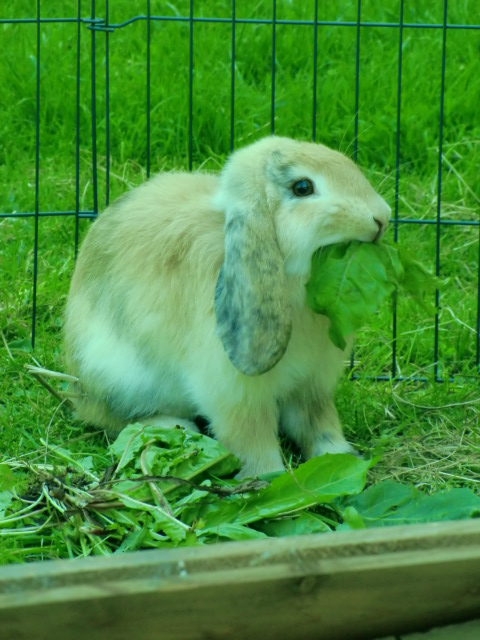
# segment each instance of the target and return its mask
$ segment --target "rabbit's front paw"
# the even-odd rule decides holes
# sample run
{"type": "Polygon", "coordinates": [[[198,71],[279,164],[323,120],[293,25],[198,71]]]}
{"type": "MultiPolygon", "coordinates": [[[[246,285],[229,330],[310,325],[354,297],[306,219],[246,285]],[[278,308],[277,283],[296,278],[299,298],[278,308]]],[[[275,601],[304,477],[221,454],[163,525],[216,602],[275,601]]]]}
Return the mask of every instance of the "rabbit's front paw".
{"type": "Polygon", "coordinates": [[[336,454],[347,453],[355,455],[359,455],[355,448],[345,439],[341,433],[337,432],[331,433],[321,433],[317,434],[312,444],[310,451],[304,453],[305,458],[308,459],[312,457],[323,455],[327,453],[336,454]]]}
{"type": "Polygon", "coordinates": [[[272,455],[269,460],[264,459],[260,460],[250,460],[246,462],[239,473],[235,477],[240,480],[248,478],[254,478],[271,473],[279,472],[283,472],[285,469],[282,458],[278,451],[276,455],[272,455]]]}

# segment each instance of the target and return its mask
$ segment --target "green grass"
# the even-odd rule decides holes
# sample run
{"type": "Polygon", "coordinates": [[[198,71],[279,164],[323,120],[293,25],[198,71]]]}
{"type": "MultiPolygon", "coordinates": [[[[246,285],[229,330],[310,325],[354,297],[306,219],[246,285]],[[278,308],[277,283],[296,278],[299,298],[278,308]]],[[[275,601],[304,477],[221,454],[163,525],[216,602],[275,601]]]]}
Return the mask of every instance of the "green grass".
{"type": "MultiPolygon", "coordinates": [[[[441,275],[449,279],[441,295],[438,369],[445,383],[433,384],[434,320],[402,299],[398,305],[397,374],[427,378],[427,382],[372,382],[369,377],[391,373],[392,321],[390,309],[384,307],[360,333],[355,352],[355,382],[345,377],[338,390],[338,404],[348,437],[364,451],[381,457],[369,474],[369,483],[390,477],[434,490],[444,486],[467,486],[477,490],[480,482],[480,432],[475,329],[477,324],[479,233],[476,226],[442,226],[440,235],[441,275]]],[[[36,342],[34,354],[30,350],[35,225],[33,218],[0,218],[0,449],[6,458],[44,459],[46,448],[61,444],[106,464],[104,435],[86,431],[28,375],[23,366],[38,361],[47,368],[62,370],[61,337],[62,314],[74,262],[75,223],[73,217],[46,217],[39,220],[36,342]]],[[[438,203],[438,162],[442,29],[404,29],[402,77],[399,190],[399,218],[435,219],[438,203]]],[[[445,79],[441,214],[443,219],[479,221],[480,124],[478,120],[480,30],[448,30],[445,79]]],[[[41,25],[39,209],[46,212],[75,209],[76,23],[46,23],[41,25]]],[[[0,24],[2,99],[0,105],[0,213],[30,212],[35,210],[36,24],[0,24]]],[[[146,179],[146,23],[142,19],[109,34],[110,65],[110,200],[146,179]]],[[[394,204],[395,188],[398,29],[370,27],[361,29],[358,140],[358,162],[385,198],[394,204]]],[[[188,167],[188,87],[189,23],[151,22],[151,171],[188,167]]],[[[205,170],[218,171],[230,149],[231,24],[194,23],[193,132],[193,165],[205,170]]],[[[317,107],[316,119],[317,139],[352,156],[355,149],[355,64],[356,28],[327,26],[318,28],[317,107]]],[[[304,139],[312,139],[313,26],[279,25],[276,30],[275,133],[304,139]]],[[[271,25],[238,24],[236,28],[235,99],[235,147],[270,133],[271,25]]],[[[80,58],[80,210],[93,209],[91,130],[90,31],[82,24],[80,58]]],[[[105,34],[96,34],[98,190],[101,210],[106,200],[105,34]]],[[[399,239],[431,269],[435,268],[436,227],[432,224],[399,225],[399,239]]],[[[362,21],[398,22],[399,1],[362,0],[362,21]]],[[[424,0],[405,4],[405,22],[442,23],[442,4],[424,0]]],[[[475,0],[449,0],[449,22],[480,24],[480,10],[475,0]]],[[[357,2],[319,2],[319,19],[356,21],[357,2]]],[[[314,3],[277,1],[277,19],[312,19],[314,3]]],[[[147,3],[118,0],[110,6],[110,22],[118,23],[145,12],[147,3]]],[[[237,18],[271,18],[271,1],[250,0],[237,4],[237,18]]],[[[210,0],[195,3],[196,16],[230,17],[230,2],[210,0]]],[[[42,4],[42,17],[76,17],[77,2],[70,0],[42,4]]],[[[151,1],[151,15],[188,15],[188,2],[151,1]]],[[[26,0],[19,0],[0,10],[0,18],[34,18],[34,5],[26,0]]],[[[82,2],[82,16],[88,16],[90,2],[82,2]]],[[[81,237],[91,223],[80,221],[81,237]]],[[[97,2],[97,15],[103,15],[102,3],[97,2]]]]}

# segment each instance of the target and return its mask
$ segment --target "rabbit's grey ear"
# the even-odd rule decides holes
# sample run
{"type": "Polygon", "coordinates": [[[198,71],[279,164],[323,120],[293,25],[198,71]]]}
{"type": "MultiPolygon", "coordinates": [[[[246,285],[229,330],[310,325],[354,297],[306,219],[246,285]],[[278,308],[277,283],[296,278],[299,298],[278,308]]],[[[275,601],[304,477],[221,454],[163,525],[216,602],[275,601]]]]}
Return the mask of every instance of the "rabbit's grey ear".
{"type": "Polygon", "coordinates": [[[225,231],[225,259],[218,278],[215,297],[215,310],[217,321],[217,332],[229,358],[236,368],[247,375],[259,375],[274,367],[286,350],[291,335],[291,308],[285,297],[286,279],[282,257],[279,250],[272,218],[255,207],[250,210],[249,206],[235,205],[227,212],[225,231]]]}

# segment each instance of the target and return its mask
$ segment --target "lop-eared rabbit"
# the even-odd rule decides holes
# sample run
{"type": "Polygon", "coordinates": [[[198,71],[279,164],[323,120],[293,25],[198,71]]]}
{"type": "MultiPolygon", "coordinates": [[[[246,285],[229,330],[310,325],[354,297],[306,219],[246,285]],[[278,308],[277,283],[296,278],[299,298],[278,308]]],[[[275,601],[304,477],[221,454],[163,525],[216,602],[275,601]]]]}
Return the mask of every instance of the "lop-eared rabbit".
{"type": "Polygon", "coordinates": [[[243,461],[241,477],[255,476],[283,469],[284,465],[278,438],[279,431],[297,443],[305,460],[325,453],[353,452],[345,437],[332,399],[347,354],[333,345],[328,336],[329,320],[307,307],[305,285],[309,278],[312,254],[322,246],[355,240],[372,243],[386,230],[391,210],[351,160],[326,146],[270,136],[233,153],[219,175],[174,172],[159,174],[120,198],[93,222],[79,254],[66,307],[65,347],[68,370],[79,378],[81,394],[75,405],[77,418],[116,434],[129,422],[146,421],[172,427],[178,425],[195,429],[195,416],[205,416],[212,434],[243,461]]]}

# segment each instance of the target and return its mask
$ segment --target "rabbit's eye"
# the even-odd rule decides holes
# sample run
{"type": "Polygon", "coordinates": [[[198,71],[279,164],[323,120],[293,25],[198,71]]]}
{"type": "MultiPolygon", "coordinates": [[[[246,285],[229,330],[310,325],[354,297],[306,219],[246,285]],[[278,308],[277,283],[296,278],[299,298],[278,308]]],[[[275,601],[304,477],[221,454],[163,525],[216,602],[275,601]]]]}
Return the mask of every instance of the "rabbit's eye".
{"type": "Polygon", "coordinates": [[[301,179],[294,183],[292,187],[292,191],[295,196],[300,197],[305,197],[310,195],[314,193],[314,189],[312,181],[308,179],[301,179]]]}

